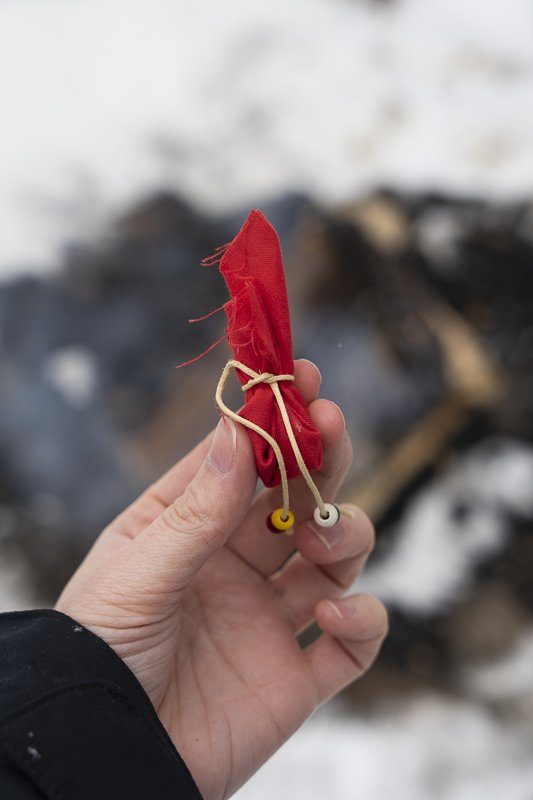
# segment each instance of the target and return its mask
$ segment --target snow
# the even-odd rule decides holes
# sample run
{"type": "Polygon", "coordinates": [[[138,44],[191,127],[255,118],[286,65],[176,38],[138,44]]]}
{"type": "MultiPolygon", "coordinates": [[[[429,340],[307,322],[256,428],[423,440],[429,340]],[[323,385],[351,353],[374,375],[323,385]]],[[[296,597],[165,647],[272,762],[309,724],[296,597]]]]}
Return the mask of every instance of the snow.
{"type": "Polygon", "coordinates": [[[46,360],[43,366],[43,371],[47,378],[61,393],[71,403],[78,406],[85,406],[92,397],[96,388],[97,376],[97,368],[94,357],[86,348],[71,346],[67,346],[54,351],[46,360]]]}
{"type": "Polygon", "coordinates": [[[489,701],[497,701],[517,699],[523,702],[525,697],[529,698],[529,703],[533,709],[533,630],[529,628],[523,632],[512,649],[498,660],[470,668],[464,678],[465,688],[474,696],[489,701]]]}
{"type": "Polygon", "coordinates": [[[164,187],[181,191],[206,208],[218,209],[255,203],[288,189],[305,189],[327,203],[340,201],[380,183],[419,190],[433,187],[461,194],[480,193],[502,198],[530,195],[533,181],[533,100],[531,86],[533,5],[527,0],[395,0],[381,4],[360,0],[276,0],[260,5],[241,0],[200,0],[186,5],[168,0],[4,0],[0,5],[0,104],[3,110],[0,156],[0,274],[51,268],[68,241],[101,236],[110,220],[147,192],[164,187]]]}
{"type": "Polygon", "coordinates": [[[394,546],[385,558],[371,563],[357,583],[357,590],[375,593],[385,602],[412,613],[425,615],[439,612],[459,599],[470,587],[479,563],[502,550],[507,541],[510,530],[510,514],[533,518],[533,448],[514,439],[488,439],[474,447],[419,492],[396,527],[394,546]],[[458,507],[464,509],[458,518],[454,520],[454,510],[458,507]]]}
{"type": "Polygon", "coordinates": [[[433,694],[422,695],[409,703],[366,718],[345,718],[322,712],[304,726],[236,796],[240,800],[291,800],[299,798],[322,800],[326,797],[336,800],[382,800],[389,797],[399,800],[494,800],[504,797],[508,800],[529,800],[533,783],[532,738],[527,729],[498,720],[481,707],[433,694]]]}

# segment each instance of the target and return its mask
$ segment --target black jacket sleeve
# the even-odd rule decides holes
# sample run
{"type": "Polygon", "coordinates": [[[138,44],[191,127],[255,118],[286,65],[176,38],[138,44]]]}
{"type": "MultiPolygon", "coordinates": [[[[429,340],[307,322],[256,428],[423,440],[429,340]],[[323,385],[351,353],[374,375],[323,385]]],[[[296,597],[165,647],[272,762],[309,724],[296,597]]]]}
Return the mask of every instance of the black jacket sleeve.
{"type": "Polygon", "coordinates": [[[0,799],[9,800],[202,800],[188,770],[158,719],[144,690],[120,658],[99,638],[65,615],[50,610],[0,614],[0,799]]]}

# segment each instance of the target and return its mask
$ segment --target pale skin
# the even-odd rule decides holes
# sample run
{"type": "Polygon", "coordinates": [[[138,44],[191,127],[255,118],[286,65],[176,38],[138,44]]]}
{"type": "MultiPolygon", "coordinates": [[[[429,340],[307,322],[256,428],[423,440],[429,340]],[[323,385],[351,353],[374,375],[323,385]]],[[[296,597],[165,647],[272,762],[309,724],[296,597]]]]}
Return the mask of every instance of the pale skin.
{"type": "MultiPolygon", "coordinates": [[[[298,522],[293,536],[271,534],[266,527],[267,514],[280,505],[279,489],[264,489],[254,497],[256,470],[247,432],[224,417],[208,437],[157,481],[105,529],[60,596],[56,607],[104,639],[132,670],[150,698],[162,722],[190,770],[205,800],[221,800],[232,795],[280,746],[316,708],[363,674],[374,661],[387,630],[387,614],[381,603],[370,595],[343,596],[356,578],[373,548],[373,526],[361,510],[352,506],[335,528],[316,528],[311,520],[314,502],[305,483],[297,478],[291,481],[291,506],[298,522]],[[304,650],[295,637],[315,619],[323,633],[304,650]]],[[[340,408],[318,397],[320,373],[309,361],[298,361],[295,367],[296,381],[323,439],[323,468],[313,475],[325,500],[332,502],[352,461],[352,449],[340,408]]]]}

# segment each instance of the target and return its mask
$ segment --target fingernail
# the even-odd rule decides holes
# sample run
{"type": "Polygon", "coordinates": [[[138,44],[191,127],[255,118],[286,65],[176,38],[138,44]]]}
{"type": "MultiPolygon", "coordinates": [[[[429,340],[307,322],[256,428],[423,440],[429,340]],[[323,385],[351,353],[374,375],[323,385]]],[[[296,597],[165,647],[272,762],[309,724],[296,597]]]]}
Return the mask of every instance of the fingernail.
{"type": "Polygon", "coordinates": [[[331,550],[340,544],[344,537],[344,531],[342,521],[339,521],[338,523],[330,528],[324,528],[320,527],[313,522],[309,522],[308,525],[311,530],[327,550],[331,550]]]}
{"type": "Polygon", "coordinates": [[[236,428],[233,421],[223,415],[216,428],[208,455],[206,460],[215,470],[222,474],[228,473],[231,469],[235,461],[237,434],[236,428]]]}
{"type": "Polygon", "coordinates": [[[357,611],[356,606],[355,598],[343,598],[333,601],[328,600],[328,602],[337,616],[341,619],[345,619],[354,617],[357,611]]]}

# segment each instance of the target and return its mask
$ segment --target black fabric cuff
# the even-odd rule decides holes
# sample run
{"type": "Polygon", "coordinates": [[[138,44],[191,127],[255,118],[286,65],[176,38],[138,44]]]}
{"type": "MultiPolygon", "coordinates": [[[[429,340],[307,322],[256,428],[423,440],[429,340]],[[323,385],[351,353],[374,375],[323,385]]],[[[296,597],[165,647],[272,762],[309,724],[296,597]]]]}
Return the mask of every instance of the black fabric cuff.
{"type": "Polygon", "coordinates": [[[134,675],[107,644],[67,616],[55,611],[45,610],[0,614],[0,755],[2,762],[27,778],[44,797],[53,800],[120,800],[147,800],[201,800],[201,796],[189,772],[159,720],[148,697],[134,675]]]}

